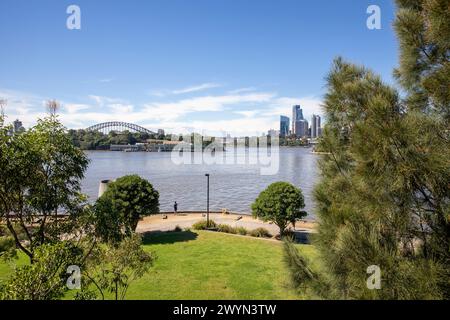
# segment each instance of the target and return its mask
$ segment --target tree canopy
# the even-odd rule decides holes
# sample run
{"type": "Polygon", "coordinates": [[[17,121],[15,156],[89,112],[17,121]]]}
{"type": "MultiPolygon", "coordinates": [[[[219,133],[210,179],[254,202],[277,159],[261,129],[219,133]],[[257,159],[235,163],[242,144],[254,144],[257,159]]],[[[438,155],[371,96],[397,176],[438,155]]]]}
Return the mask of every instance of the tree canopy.
{"type": "Polygon", "coordinates": [[[406,95],[401,97],[397,89],[384,83],[375,73],[364,67],[354,65],[339,58],[334,61],[332,69],[327,77],[327,93],[324,100],[327,122],[321,142],[321,148],[328,153],[320,162],[322,178],[315,191],[318,215],[320,222],[316,240],[325,268],[325,276],[311,274],[301,259],[290,258],[303,278],[299,283],[311,283],[311,287],[328,289],[319,291],[321,295],[332,298],[359,299],[450,299],[450,273],[448,268],[450,261],[450,193],[449,102],[450,74],[449,70],[450,34],[450,14],[447,0],[399,0],[395,26],[400,44],[400,65],[395,74],[406,95]],[[381,269],[381,290],[370,290],[367,285],[367,268],[373,265],[381,269]]]}
{"type": "Polygon", "coordinates": [[[85,198],[80,192],[82,179],[88,164],[88,160],[85,154],[72,144],[64,128],[55,115],[39,120],[36,125],[25,132],[18,134],[10,134],[9,127],[0,127],[0,169],[2,173],[0,177],[0,218],[4,221],[18,248],[28,255],[32,262],[35,248],[49,241],[59,240],[63,233],[67,233],[67,219],[65,222],[50,224],[51,220],[57,220],[58,214],[64,213],[76,215],[82,209],[85,198]],[[27,240],[27,245],[20,239],[21,235],[27,240]]]}
{"type": "Polygon", "coordinates": [[[139,221],[142,217],[159,213],[159,195],[158,191],[154,189],[150,182],[136,175],[128,175],[120,178],[109,184],[107,191],[98,199],[95,205],[95,212],[96,228],[99,236],[108,241],[116,241],[130,235],[135,231],[139,221]]]}
{"type": "MultiPolygon", "coordinates": [[[[61,299],[69,289],[66,281],[69,281],[68,267],[79,268],[83,280],[90,276],[99,276],[92,270],[103,271],[99,281],[101,290],[116,291],[116,298],[124,298],[130,281],[140,277],[149,270],[154,257],[140,247],[141,238],[133,233],[137,222],[132,219],[157,209],[158,195],[148,182],[131,177],[120,180],[111,192],[119,196],[114,197],[112,213],[122,214],[126,221],[121,221],[131,226],[127,232],[128,238],[122,243],[122,237],[114,243],[103,243],[96,233],[98,221],[94,211],[80,190],[81,181],[88,164],[88,159],[84,152],[73,144],[66,130],[58,120],[56,113],[57,102],[51,101],[51,115],[41,120],[26,132],[14,133],[0,121],[0,258],[10,260],[15,257],[17,248],[24,252],[30,259],[30,263],[16,267],[11,276],[0,284],[0,299],[29,299],[38,300],[61,299]],[[125,195],[128,191],[131,198],[129,203],[125,195]]],[[[84,289],[77,297],[96,298],[98,294],[89,291],[90,287],[84,289]]]]}
{"type": "Polygon", "coordinates": [[[276,224],[280,229],[280,235],[284,234],[285,230],[290,222],[295,223],[296,219],[302,218],[306,216],[306,212],[302,211],[305,205],[304,202],[304,198],[300,189],[287,182],[276,182],[269,186],[263,191],[260,194],[252,205],[252,215],[265,221],[270,221],[276,224]]]}

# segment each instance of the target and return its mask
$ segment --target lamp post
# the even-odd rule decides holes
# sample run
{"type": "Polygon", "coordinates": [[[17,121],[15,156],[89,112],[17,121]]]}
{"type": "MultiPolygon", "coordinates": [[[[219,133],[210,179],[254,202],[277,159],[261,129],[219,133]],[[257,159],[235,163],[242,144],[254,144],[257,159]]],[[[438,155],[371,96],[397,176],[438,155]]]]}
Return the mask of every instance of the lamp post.
{"type": "Polygon", "coordinates": [[[209,174],[205,174],[205,175],[207,178],[207,228],[209,228],[209,179],[210,175],[209,174]]]}

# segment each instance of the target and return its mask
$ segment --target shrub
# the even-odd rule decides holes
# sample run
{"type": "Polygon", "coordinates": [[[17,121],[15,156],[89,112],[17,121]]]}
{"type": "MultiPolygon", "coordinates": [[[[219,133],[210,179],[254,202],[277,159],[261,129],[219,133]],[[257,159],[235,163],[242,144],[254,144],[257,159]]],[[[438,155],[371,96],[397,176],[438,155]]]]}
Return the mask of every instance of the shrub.
{"type": "Polygon", "coordinates": [[[246,235],[248,234],[248,230],[243,227],[239,227],[235,228],[237,234],[242,235],[246,235]]]}
{"type": "MultiPolygon", "coordinates": [[[[207,226],[207,222],[206,220],[202,220],[193,224],[192,227],[195,230],[205,230],[208,228],[207,226]]],[[[217,228],[217,224],[212,220],[209,221],[209,228],[217,228]]]]}
{"type": "Polygon", "coordinates": [[[272,237],[270,233],[267,229],[261,227],[250,231],[249,234],[250,236],[255,237],[264,238],[268,238],[272,237]]]}
{"type": "Polygon", "coordinates": [[[218,231],[221,232],[225,233],[236,234],[237,232],[236,228],[233,227],[229,225],[225,224],[221,224],[219,225],[218,226],[218,231]]]}

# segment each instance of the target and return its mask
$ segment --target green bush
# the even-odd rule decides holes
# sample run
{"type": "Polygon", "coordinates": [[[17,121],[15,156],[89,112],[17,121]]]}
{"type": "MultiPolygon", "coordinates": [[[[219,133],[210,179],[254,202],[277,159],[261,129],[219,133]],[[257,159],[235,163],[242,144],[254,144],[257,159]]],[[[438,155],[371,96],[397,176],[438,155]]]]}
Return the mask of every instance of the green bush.
{"type": "Polygon", "coordinates": [[[268,238],[272,237],[272,236],[268,230],[264,228],[261,227],[250,231],[249,234],[250,236],[255,237],[264,238],[268,238]]]}
{"type": "MultiPolygon", "coordinates": [[[[195,230],[206,230],[207,228],[207,222],[206,220],[202,220],[193,224],[192,227],[195,230]]],[[[217,228],[217,224],[212,220],[210,220],[209,223],[209,228],[217,228]]]]}
{"type": "Polygon", "coordinates": [[[237,232],[236,228],[233,227],[229,225],[225,224],[221,224],[219,225],[218,226],[218,231],[221,232],[225,233],[236,234],[237,232]]]}
{"type": "Polygon", "coordinates": [[[151,183],[137,175],[128,175],[120,178],[109,184],[107,190],[96,202],[94,208],[95,213],[94,220],[97,235],[103,240],[107,242],[116,242],[120,241],[126,236],[131,236],[136,230],[139,220],[146,216],[159,213],[159,195],[158,191],[154,189],[151,183]]]}
{"type": "Polygon", "coordinates": [[[243,227],[239,227],[235,228],[237,234],[242,235],[246,235],[248,234],[248,230],[243,227]]]}

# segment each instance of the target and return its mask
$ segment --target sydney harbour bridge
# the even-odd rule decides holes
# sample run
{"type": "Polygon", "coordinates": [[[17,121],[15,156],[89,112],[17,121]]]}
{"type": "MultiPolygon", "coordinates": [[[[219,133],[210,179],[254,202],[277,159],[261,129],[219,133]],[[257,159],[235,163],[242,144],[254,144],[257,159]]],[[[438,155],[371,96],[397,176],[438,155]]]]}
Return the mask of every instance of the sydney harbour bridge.
{"type": "Polygon", "coordinates": [[[127,130],[131,132],[136,132],[149,134],[151,135],[156,134],[155,132],[147,129],[141,126],[135,124],[117,121],[113,121],[111,122],[107,122],[101,123],[91,126],[86,129],[88,131],[97,131],[101,132],[105,134],[109,133],[110,131],[121,132],[127,130]]]}

